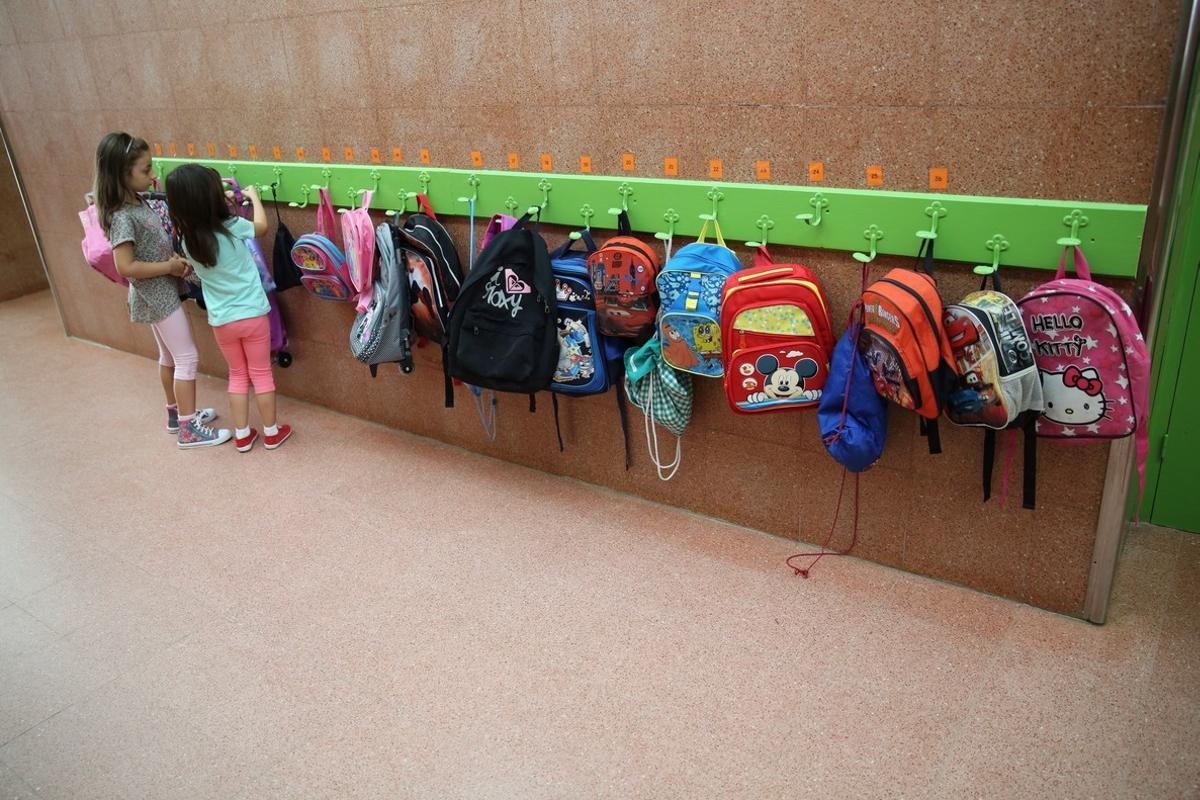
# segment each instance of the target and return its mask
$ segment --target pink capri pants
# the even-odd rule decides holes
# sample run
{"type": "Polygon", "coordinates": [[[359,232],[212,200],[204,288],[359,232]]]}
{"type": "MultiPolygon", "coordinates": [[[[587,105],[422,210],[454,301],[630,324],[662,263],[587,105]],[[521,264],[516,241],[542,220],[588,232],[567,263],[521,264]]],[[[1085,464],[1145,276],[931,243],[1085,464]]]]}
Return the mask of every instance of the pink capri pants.
{"type": "Polygon", "coordinates": [[[168,317],[156,323],[152,323],[151,327],[159,352],[159,365],[167,367],[174,366],[174,379],[178,381],[190,381],[195,380],[198,363],[198,352],[190,330],[188,318],[182,307],[177,307],[168,317]]]}
{"type": "Polygon", "coordinates": [[[213,327],[213,333],[229,367],[229,381],[228,392],[232,394],[247,394],[251,383],[257,395],[275,391],[270,356],[270,328],[267,314],[213,327]]]}

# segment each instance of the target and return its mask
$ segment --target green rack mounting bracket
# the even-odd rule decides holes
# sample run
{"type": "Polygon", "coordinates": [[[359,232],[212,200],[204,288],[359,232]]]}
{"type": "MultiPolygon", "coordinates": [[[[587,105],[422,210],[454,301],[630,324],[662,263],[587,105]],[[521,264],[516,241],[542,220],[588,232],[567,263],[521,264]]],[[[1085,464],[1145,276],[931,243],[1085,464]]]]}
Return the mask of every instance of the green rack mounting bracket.
{"type": "Polygon", "coordinates": [[[1096,273],[1127,278],[1135,276],[1146,213],[1142,205],[922,193],[571,174],[351,164],[208,160],[159,158],[154,162],[162,178],[182,163],[198,161],[245,185],[277,186],[276,200],[303,205],[315,201],[314,186],[328,186],[334,205],[346,208],[361,189],[374,189],[373,209],[410,209],[416,192],[424,192],[440,214],[463,215],[467,212],[466,196],[475,196],[478,214],[541,208],[541,221],[566,226],[616,228],[616,211],[626,207],[634,230],[664,237],[668,229],[677,237],[695,236],[705,217],[716,215],[727,241],[761,240],[769,229],[770,243],[854,252],[873,249],[880,254],[914,255],[922,238],[938,238],[938,259],[973,264],[1056,269],[1064,243],[1080,240],[1096,273]],[[998,235],[1008,245],[1001,250],[994,243],[998,235]]]}

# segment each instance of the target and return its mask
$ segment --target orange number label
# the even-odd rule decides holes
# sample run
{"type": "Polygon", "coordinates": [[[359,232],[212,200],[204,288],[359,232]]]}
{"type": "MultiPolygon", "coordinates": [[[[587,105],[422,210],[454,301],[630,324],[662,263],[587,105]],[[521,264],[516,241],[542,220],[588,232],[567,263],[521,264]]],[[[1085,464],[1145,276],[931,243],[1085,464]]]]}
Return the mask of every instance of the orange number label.
{"type": "Polygon", "coordinates": [[[484,162],[481,152],[476,150],[471,152],[471,162],[472,166],[478,168],[482,167],[484,162]]]}
{"type": "Polygon", "coordinates": [[[823,162],[815,161],[808,163],[808,170],[809,180],[813,182],[822,182],[824,179],[824,167],[823,162]]]}
{"type": "Polygon", "coordinates": [[[519,158],[517,153],[509,152],[507,157],[507,161],[509,169],[519,169],[519,158]]]}
{"type": "Polygon", "coordinates": [[[421,148],[419,156],[420,163],[428,166],[431,162],[430,152],[428,148],[421,148]]]}
{"type": "Polygon", "coordinates": [[[540,159],[540,164],[542,171],[547,172],[553,171],[553,160],[550,153],[542,153],[540,159]]]}
{"type": "Polygon", "coordinates": [[[171,142],[168,146],[168,152],[171,157],[175,157],[177,154],[177,148],[175,143],[171,142]]]}
{"type": "Polygon", "coordinates": [[[352,147],[343,147],[344,161],[350,162],[354,161],[354,153],[352,147]]]}
{"type": "Polygon", "coordinates": [[[331,149],[327,146],[323,146],[321,154],[322,161],[327,162],[331,162],[331,149]]]}
{"type": "Polygon", "coordinates": [[[161,143],[154,143],[154,149],[155,155],[161,157],[163,154],[163,148],[161,143]]]}
{"type": "Polygon", "coordinates": [[[235,160],[238,156],[238,147],[232,144],[228,144],[227,149],[228,157],[235,160]]]}
{"type": "Polygon", "coordinates": [[[868,186],[879,186],[883,184],[883,168],[878,165],[868,166],[866,171],[867,183],[868,186]]]}
{"type": "Polygon", "coordinates": [[[305,148],[301,147],[296,147],[295,151],[296,153],[297,160],[302,162],[305,161],[306,154],[305,153],[305,148]]]}
{"type": "Polygon", "coordinates": [[[633,172],[636,164],[635,157],[632,153],[625,153],[622,157],[622,169],[626,172],[633,172]]]}
{"type": "Polygon", "coordinates": [[[217,150],[215,143],[210,142],[206,144],[206,151],[209,158],[214,158],[216,154],[217,150]]]}
{"type": "Polygon", "coordinates": [[[929,169],[929,188],[935,190],[943,190],[948,188],[948,168],[944,167],[935,167],[929,169]]]}
{"type": "Polygon", "coordinates": [[[401,147],[392,147],[392,162],[398,163],[403,161],[403,153],[401,147]]]}
{"type": "Polygon", "coordinates": [[[376,164],[380,164],[382,161],[380,151],[378,147],[374,147],[370,149],[370,159],[372,163],[376,164]]]}
{"type": "Polygon", "coordinates": [[[771,170],[770,161],[766,160],[758,160],[756,163],[756,176],[758,180],[767,181],[771,179],[771,170]]]}
{"type": "Polygon", "coordinates": [[[185,146],[189,157],[195,157],[197,153],[196,147],[194,143],[189,143],[185,146]]]}
{"type": "Polygon", "coordinates": [[[249,156],[251,160],[257,159],[257,147],[254,145],[249,145],[248,148],[249,156]]]}
{"type": "Polygon", "coordinates": [[[669,177],[678,177],[678,157],[666,157],[664,160],[664,174],[669,177]]]}
{"type": "Polygon", "coordinates": [[[274,161],[282,161],[282,151],[281,146],[277,145],[272,147],[272,156],[274,161]]]}
{"type": "Polygon", "coordinates": [[[723,162],[719,159],[710,160],[710,177],[714,179],[723,179],[723,162]]]}
{"type": "Polygon", "coordinates": [[[580,155],[580,172],[587,174],[592,173],[592,160],[590,155],[580,155]]]}

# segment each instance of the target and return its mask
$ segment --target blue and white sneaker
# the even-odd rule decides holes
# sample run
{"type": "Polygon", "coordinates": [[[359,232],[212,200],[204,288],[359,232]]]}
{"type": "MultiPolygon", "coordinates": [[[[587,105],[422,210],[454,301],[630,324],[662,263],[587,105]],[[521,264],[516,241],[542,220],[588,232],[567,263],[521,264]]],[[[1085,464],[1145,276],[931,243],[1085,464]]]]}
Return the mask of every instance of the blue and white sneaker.
{"type": "Polygon", "coordinates": [[[220,445],[230,440],[233,435],[229,429],[215,429],[206,426],[199,422],[198,418],[194,418],[180,428],[177,444],[180,448],[187,449],[220,445]]]}
{"type": "MultiPolygon", "coordinates": [[[[166,431],[170,434],[175,434],[179,433],[178,412],[177,408],[167,408],[167,422],[166,431]]],[[[218,415],[213,408],[197,409],[196,417],[202,425],[206,425],[216,419],[218,415]]]]}

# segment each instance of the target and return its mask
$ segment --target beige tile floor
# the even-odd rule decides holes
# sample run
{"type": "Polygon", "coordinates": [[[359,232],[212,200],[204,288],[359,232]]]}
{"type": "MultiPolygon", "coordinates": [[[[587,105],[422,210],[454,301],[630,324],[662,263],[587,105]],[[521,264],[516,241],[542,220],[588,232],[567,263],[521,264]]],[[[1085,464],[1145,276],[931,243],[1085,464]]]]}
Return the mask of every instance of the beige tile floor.
{"type": "MultiPolygon", "coordinates": [[[[1200,537],[1150,530],[1132,534],[1124,550],[1109,625],[1099,627],[853,559],[827,559],[807,582],[783,567],[790,543],[488,459],[285,399],[281,409],[298,433],[282,450],[180,452],[162,430],[153,363],[63,337],[48,294],[0,304],[0,798],[967,798],[1200,798],[1200,537]]],[[[223,407],[219,381],[201,380],[202,399],[223,407]]]]}

